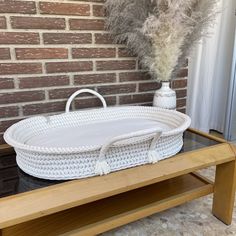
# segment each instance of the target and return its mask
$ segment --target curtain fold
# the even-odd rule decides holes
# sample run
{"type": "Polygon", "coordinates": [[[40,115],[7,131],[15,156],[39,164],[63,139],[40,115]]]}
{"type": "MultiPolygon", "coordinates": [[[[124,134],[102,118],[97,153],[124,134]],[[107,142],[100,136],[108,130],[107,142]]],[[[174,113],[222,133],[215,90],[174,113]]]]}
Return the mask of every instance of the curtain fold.
{"type": "Polygon", "coordinates": [[[187,107],[187,114],[189,114],[192,119],[191,127],[207,132],[211,129],[217,130],[223,133],[224,129],[225,117],[227,106],[228,88],[231,74],[231,67],[233,54],[234,36],[236,22],[235,11],[235,0],[230,0],[226,1],[222,0],[219,2],[219,6],[222,10],[222,13],[218,15],[214,28],[210,29],[210,36],[203,38],[201,42],[194,49],[189,61],[189,77],[188,84],[187,107]]]}

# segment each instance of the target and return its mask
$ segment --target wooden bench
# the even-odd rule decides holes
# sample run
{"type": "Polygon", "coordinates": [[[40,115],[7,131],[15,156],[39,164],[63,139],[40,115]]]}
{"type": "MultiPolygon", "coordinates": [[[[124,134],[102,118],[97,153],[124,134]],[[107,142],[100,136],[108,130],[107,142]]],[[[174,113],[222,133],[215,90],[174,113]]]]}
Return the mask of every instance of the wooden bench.
{"type": "MultiPolygon", "coordinates": [[[[164,210],[184,203],[191,200],[213,193],[213,203],[212,212],[217,218],[226,224],[230,224],[232,220],[232,215],[234,203],[236,176],[235,164],[236,150],[234,146],[221,139],[193,130],[188,130],[190,134],[200,139],[209,140],[215,144],[204,147],[192,147],[193,151],[186,151],[153,165],[146,165],[116,172],[105,176],[69,181],[29,191],[22,193],[0,198],[0,227],[2,236],[9,236],[72,235],[95,235],[164,210]],[[216,174],[214,183],[195,172],[209,166],[216,166],[216,174]]],[[[2,157],[12,153],[12,149],[6,146],[1,146],[0,151],[2,157]]]]}

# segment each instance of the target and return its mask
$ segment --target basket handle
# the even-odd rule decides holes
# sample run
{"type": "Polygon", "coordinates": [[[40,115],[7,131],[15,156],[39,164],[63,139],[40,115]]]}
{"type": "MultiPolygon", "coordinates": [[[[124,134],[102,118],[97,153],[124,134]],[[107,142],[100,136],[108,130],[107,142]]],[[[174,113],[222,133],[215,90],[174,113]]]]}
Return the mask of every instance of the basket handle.
{"type": "Polygon", "coordinates": [[[102,103],[104,108],[108,107],[107,106],[105,99],[98,93],[96,91],[89,89],[82,89],[80,90],[79,90],[73,93],[69,98],[66,104],[65,111],[67,114],[70,110],[70,108],[71,104],[75,97],[82,93],[90,93],[96,96],[100,99],[102,103]]]}
{"type": "Polygon", "coordinates": [[[155,150],[156,143],[157,141],[160,137],[162,133],[162,131],[158,128],[152,128],[150,129],[133,132],[128,134],[121,135],[113,138],[103,145],[100,151],[100,154],[97,162],[95,168],[95,173],[99,175],[107,174],[110,173],[110,168],[108,164],[105,159],[105,156],[109,148],[117,142],[124,140],[130,139],[142,136],[145,136],[153,134],[154,136],[151,143],[149,148],[148,155],[149,163],[155,163],[159,161],[160,160],[160,156],[155,150]]]}

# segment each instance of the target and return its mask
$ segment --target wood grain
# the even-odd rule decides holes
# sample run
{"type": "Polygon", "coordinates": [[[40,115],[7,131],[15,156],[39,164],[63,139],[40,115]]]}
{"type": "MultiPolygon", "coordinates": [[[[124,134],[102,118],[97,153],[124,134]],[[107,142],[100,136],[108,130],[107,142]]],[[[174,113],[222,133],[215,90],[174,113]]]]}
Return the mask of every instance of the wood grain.
{"type": "Polygon", "coordinates": [[[227,143],[227,140],[224,139],[213,135],[209,134],[206,133],[195,129],[190,128],[187,130],[193,133],[197,134],[206,138],[216,141],[220,143],[227,143]]]}
{"type": "Polygon", "coordinates": [[[27,221],[74,207],[124,192],[168,179],[195,171],[207,167],[220,164],[234,160],[235,155],[228,144],[221,144],[210,147],[201,149],[201,150],[180,154],[172,158],[164,160],[154,165],[146,165],[117,172],[104,176],[72,181],[37,190],[4,198],[0,200],[0,228],[4,228],[27,221]]]}
{"type": "Polygon", "coordinates": [[[228,225],[231,224],[235,197],[236,181],[236,161],[230,161],[232,162],[225,163],[217,166],[216,169],[216,173],[214,189],[213,206],[213,214],[219,219],[228,225]]]}
{"type": "Polygon", "coordinates": [[[197,198],[213,192],[213,185],[198,176],[197,177],[193,174],[189,174],[178,177],[168,180],[124,193],[77,207],[48,216],[7,228],[3,230],[3,236],[8,236],[12,235],[17,236],[28,236],[32,235],[37,236],[43,236],[48,235],[52,236],[61,235],[95,235],[139,219],[155,213],[197,198]]]}

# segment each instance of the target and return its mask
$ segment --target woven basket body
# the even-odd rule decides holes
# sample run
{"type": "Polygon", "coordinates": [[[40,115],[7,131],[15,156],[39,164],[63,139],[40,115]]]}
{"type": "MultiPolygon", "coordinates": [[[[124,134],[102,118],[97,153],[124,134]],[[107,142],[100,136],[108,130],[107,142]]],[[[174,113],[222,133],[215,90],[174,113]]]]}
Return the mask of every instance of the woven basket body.
{"type": "Polygon", "coordinates": [[[190,124],[190,118],[182,113],[151,107],[143,107],[135,106],[133,107],[115,107],[72,112],[68,112],[63,114],[49,117],[40,117],[28,118],[13,125],[5,132],[4,137],[7,142],[14,147],[17,154],[17,162],[20,168],[25,172],[36,177],[53,180],[74,179],[106,174],[115,171],[149,163],[154,163],[163,159],[173,156],[181,150],[183,143],[183,132],[187,129],[190,124]]]}

